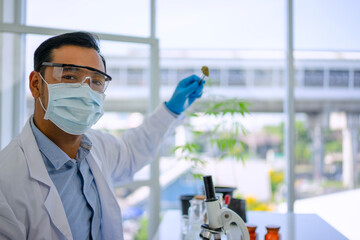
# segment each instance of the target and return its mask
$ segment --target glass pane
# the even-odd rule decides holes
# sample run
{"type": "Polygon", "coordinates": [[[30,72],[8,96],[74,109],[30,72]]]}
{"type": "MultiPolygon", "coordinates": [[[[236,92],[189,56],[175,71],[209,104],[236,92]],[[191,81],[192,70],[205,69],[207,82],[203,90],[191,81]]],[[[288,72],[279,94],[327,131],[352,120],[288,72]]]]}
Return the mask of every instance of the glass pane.
{"type": "MultiPolygon", "coordinates": [[[[359,88],[357,88],[356,73],[359,70],[357,60],[338,57],[343,53],[334,51],[331,55],[325,56],[319,51],[296,59],[297,76],[301,79],[300,84],[295,90],[296,102],[295,101],[296,111],[295,126],[296,130],[295,149],[295,211],[299,213],[316,213],[350,239],[354,238],[351,231],[344,231],[341,226],[344,222],[335,217],[336,213],[328,214],[335,202],[341,202],[340,206],[352,205],[347,196],[357,191],[359,179],[359,157],[358,153],[359,145],[359,115],[358,102],[359,88]]],[[[320,33],[326,27],[318,25],[320,33]]],[[[352,226],[352,221],[347,221],[346,226],[352,226]]],[[[341,31],[348,27],[340,24],[341,31]]],[[[342,43],[337,45],[341,50],[342,43]]],[[[337,13],[341,14],[342,8],[337,13]]],[[[327,45],[326,39],[323,44],[327,45]]],[[[319,37],[318,33],[314,33],[319,37]]]]}
{"type": "Polygon", "coordinates": [[[147,186],[136,188],[118,188],[115,190],[115,194],[121,207],[123,223],[124,239],[146,239],[148,228],[149,215],[148,211],[150,188],[147,186]]]}
{"type": "MultiPolygon", "coordinates": [[[[198,143],[201,154],[199,160],[210,160],[208,167],[216,185],[236,186],[234,197],[247,199],[248,210],[260,210],[283,211],[286,197],[284,180],[286,160],[284,156],[284,118],[282,101],[284,94],[284,63],[283,54],[285,34],[284,1],[279,0],[235,1],[224,2],[199,0],[194,2],[189,0],[178,2],[160,0],[157,7],[158,35],[161,40],[161,100],[169,100],[178,80],[194,73],[200,75],[201,66],[206,65],[210,66],[210,77],[218,79],[213,86],[207,85],[202,100],[206,103],[214,103],[211,93],[226,99],[238,97],[251,103],[250,110],[252,114],[244,117],[235,114],[235,120],[229,117],[201,116],[207,110],[197,102],[191,107],[200,114],[199,118],[188,117],[187,122],[195,129],[180,128],[175,135],[166,140],[165,146],[161,151],[161,177],[169,177],[163,187],[163,208],[180,208],[179,197],[183,194],[202,194],[202,182],[192,178],[193,170],[188,162],[178,160],[179,156],[170,150],[175,146],[189,142],[198,143]],[[222,129],[217,125],[229,121],[242,123],[248,131],[247,136],[240,131],[235,138],[243,141],[244,145],[239,154],[245,157],[245,165],[230,158],[214,161],[225,152],[210,143],[209,135],[215,129],[219,129],[217,137],[227,137],[232,133],[226,124],[222,129]]],[[[354,188],[359,181],[358,155],[351,149],[359,149],[358,134],[360,72],[359,57],[347,58],[358,53],[328,52],[336,50],[359,51],[359,30],[358,11],[360,5],[357,1],[331,1],[326,3],[307,1],[295,1],[295,47],[297,51],[295,68],[296,124],[295,162],[297,211],[306,211],[305,198],[311,203],[314,197],[354,188]],[[303,52],[304,49],[317,52],[303,52]]],[[[95,126],[119,135],[123,129],[141,124],[148,96],[149,49],[139,45],[126,45],[108,42],[102,46],[103,52],[108,61],[108,72],[115,76],[107,94],[107,112],[103,118],[107,120],[95,126]],[[111,129],[113,123],[121,127],[111,129]]],[[[69,9],[70,17],[65,17],[59,13],[50,13],[43,9],[62,9],[56,1],[28,0],[28,24],[114,33],[148,36],[148,3],[131,2],[123,3],[124,8],[115,8],[111,3],[89,8],[90,15],[75,14],[69,9]],[[93,23],[87,16],[94,16],[94,9],[101,10],[101,21],[93,23]],[[146,9],[132,16],[133,5],[146,9]],[[120,15],[118,10],[127,12],[120,15]]],[[[93,6],[94,2],[79,1],[75,3],[67,1],[60,2],[65,6],[73,6],[79,4],[93,6]]],[[[136,179],[148,179],[148,167],[138,174],[136,179]]],[[[42,42],[43,36],[33,36],[28,49],[33,49],[30,44],[42,42]]],[[[122,198],[136,189],[119,189],[122,198]]],[[[310,212],[318,211],[310,203],[310,212]]],[[[333,205],[326,210],[333,214],[333,205]]],[[[34,101],[28,101],[28,106],[32,107],[34,101]]],[[[26,63],[31,63],[30,56],[26,63]]]]}
{"type": "Polygon", "coordinates": [[[229,71],[229,75],[228,84],[230,85],[234,85],[245,86],[246,81],[245,78],[245,72],[244,70],[234,69],[230,69],[229,71]]]}
{"type": "Polygon", "coordinates": [[[160,44],[162,48],[168,48],[209,49],[214,48],[221,49],[225,48],[230,49],[284,49],[285,38],[284,33],[284,1],[280,0],[272,1],[261,0],[253,1],[242,1],[232,0],[225,3],[214,0],[200,0],[194,1],[190,0],[174,1],[159,0],[157,6],[158,37],[161,39],[160,44]],[[186,17],[183,16],[186,11],[186,17]]]}
{"type": "MultiPolygon", "coordinates": [[[[284,76],[285,20],[285,1],[265,1],[219,1],[183,1],[179,4],[161,0],[158,9],[158,34],[161,39],[161,59],[163,68],[176,70],[193,69],[197,75],[202,65],[210,66],[210,81],[213,68],[220,84],[206,85],[201,100],[208,104],[237,97],[250,102],[250,116],[235,115],[237,120],[222,116],[212,117],[201,115],[208,109],[196,101],[189,112],[196,111],[201,117],[190,116],[187,121],[191,127],[177,130],[173,144],[177,147],[191,142],[198,145],[197,158],[208,161],[204,168],[215,177],[215,184],[223,184],[227,186],[236,186],[235,197],[246,198],[250,210],[285,211],[286,199],[285,173],[287,160],[284,156],[284,101],[286,80],[284,76]],[[229,121],[239,120],[248,130],[246,137],[240,133],[236,137],[244,141],[245,146],[239,154],[246,156],[244,165],[231,158],[225,158],[221,161],[216,161],[224,152],[219,149],[210,136],[215,129],[219,130],[217,138],[229,136],[228,125],[220,129],[219,124],[229,121]],[[183,18],[183,8],[187,10],[187,19],[183,18]],[[247,182],[247,187],[240,183],[247,182]],[[214,95],[222,97],[217,100],[214,95]]],[[[333,0],[328,3],[307,1],[295,1],[294,17],[295,65],[295,91],[296,123],[295,164],[296,211],[305,211],[300,205],[306,197],[311,203],[314,197],[342,191],[350,187],[345,187],[345,179],[350,170],[349,164],[346,173],[341,169],[350,163],[359,165],[357,156],[349,157],[345,161],[345,155],[352,155],[344,141],[350,141],[351,136],[354,140],[352,149],[358,149],[358,121],[356,117],[358,110],[360,80],[359,45],[354,39],[359,33],[352,33],[360,23],[356,9],[360,8],[357,1],[338,2],[333,0]],[[348,118],[352,125],[351,130],[346,128],[337,129],[330,126],[333,113],[337,111],[352,113],[348,118]],[[306,16],[310,11],[310,19],[306,16]]],[[[187,174],[197,172],[190,168],[177,178],[176,184],[163,187],[163,192],[170,190],[179,194],[203,193],[196,189],[197,180],[192,180],[194,188],[188,190],[183,182],[190,181],[187,174]],[[182,192],[182,188],[187,189],[186,193],[182,192]]],[[[162,93],[167,92],[171,95],[172,89],[167,86],[162,86],[162,93]]],[[[169,198],[163,200],[165,206],[175,206],[178,200],[171,205],[169,198]]],[[[359,174],[359,166],[354,166],[353,176],[359,174]]],[[[177,75],[171,75],[170,70],[166,76],[172,80],[177,75]]],[[[175,151],[173,158],[179,158],[175,151]]],[[[332,212],[330,205],[327,212],[332,212]]],[[[313,213],[318,209],[310,209],[313,213]]],[[[189,159],[183,156],[184,161],[189,159]]]]}
{"type": "Polygon", "coordinates": [[[221,83],[221,71],[220,69],[212,68],[211,71],[211,78],[209,75],[208,84],[214,86],[219,86],[221,83]]]}
{"type": "Polygon", "coordinates": [[[25,77],[26,85],[25,83],[26,88],[25,89],[26,93],[27,105],[26,112],[27,118],[34,113],[34,100],[31,94],[31,92],[29,88],[29,77],[30,73],[34,70],[34,63],[33,59],[34,53],[36,49],[40,44],[51,36],[41,35],[35,35],[27,34],[26,37],[26,46],[25,69],[25,73],[26,79],[25,77]]]}
{"type": "Polygon", "coordinates": [[[27,4],[26,21],[27,25],[54,28],[68,29],[126,35],[147,37],[150,33],[150,13],[149,0],[137,0],[133,1],[119,0],[104,0],[100,2],[92,0],[64,0],[60,1],[54,0],[27,0],[27,4]]]}
{"type": "Polygon", "coordinates": [[[177,72],[177,81],[179,81],[194,74],[194,70],[192,69],[178,69],[177,72]]]}
{"type": "Polygon", "coordinates": [[[140,86],[144,84],[145,82],[144,76],[145,74],[143,70],[142,69],[134,68],[131,68],[127,69],[127,74],[128,84],[137,86],[136,85],[140,86]]]}
{"type": "Polygon", "coordinates": [[[272,84],[272,71],[270,70],[255,70],[255,74],[254,83],[255,86],[271,86],[272,84]]]}
{"type": "MultiPolygon", "coordinates": [[[[232,0],[225,3],[213,0],[192,1],[188,0],[178,2],[158,0],[158,35],[161,40],[161,47],[170,48],[181,48],[256,49],[285,49],[285,1],[280,0],[270,1],[263,0],[249,1],[240,1],[232,0]],[[185,20],[183,14],[184,10],[187,14],[185,20]],[[203,10],[206,5],[206,11],[203,10]]],[[[325,4],[321,1],[316,2],[309,0],[296,0],[294,4],[294,31],[295,49],[324,50],[344,50],[351,51],[360,49],[357,39],[360,39],[360,32],[353,29],[360,29],[359,15],[357,11],[360,7],[360,3],[356,0],[346,1],[330,1],[325,4]]]]}
{"type": "Polygon", "coordinates": [[[329,77],[329,83],[330,87],[348,87],[349,85],[349,71],[345,70],[330,70],[329,77]]]}
{"type": "Polygon", "coordinates": [[[196,179],[193,175],[200,172],[213,175],[214,185],[235,188],[233,197],[246,199],[249,203],[249,210],[277,210],[277,205],[285,200],[284,185],[284,165],[281,142],[282,130],[274,136],[269,133],[262,133],[262,128],[272,124],[280,126],[283,118],[282,114],[271,112],[282,108],[281,102],[276,102],[274,109],[268,110],[269,95],[278,99],[284,93],[279,89],[283,81],[282,70],[284,64],[281,53],[275,50],[282,49],[283,33],[279,31],[283,23],[283,3],[279,1],[270,3],[263,1],[264,9],[251,2],[233,1],[224,4],[216,1],[184,1],[179,3],[160,1],[158,7],[158,26],[161,48],[161,68],[166,70],[167,80],[162,81],[161,92],[163,101],[170,97],[175,85],[171,88],[168,83],[174,81],[181,73],[201,75],[200,68],[205,65],[209,67],[210,75],[207,81],[202,98],[203,104],[198,101],[189,108],[188,113],[196,111],[201,117],[188,116],[184,126],[177,129],[174,138],[167,143],[169,150],[187,144],[195,144],[199,150],[199,169],[193,168],[196,163],[192,163],[177,151],[168,155],[167,160],[161,162],[163,171],[161,176],[172,176],[168,183],[163,185],[161,206],[165,210],[171,208],[181,208],[180,198],[204,193],[202,180],[196,179]],[[218,100],[230,100],[235,98],[250,102],[252,114],[243,118],[239,112],[232,116],[203,116],[207,109],[206,104],[213,104],[218,100]],[[232,141],[226,137],[237,132],[230,128],[234,124],[244,125],[244,129],[249,129],[247,137],[239,128],[235,138],[243,141],[243,147],[238,142],[234,150],[237,156],[245,157],[245,163],[230,156],[219,161],[224,152],[216,146],[212,132],[218,128],[216,137],[232,141]],[[261,15],[264,19],[276,17],[277,24],[271,25],[276,36],[269,33],[264,20],[260,25],[253,22],[261,15]],[[273,167],[280,172],[277,181],[278,193],[272,192],[270,174],[273,167]],[[276,149],[271,164],[266,160],[268,150],[276,149]],[[187,8],[187,19],[178,10],[183,8],[187,8]],[[206,165],[201,168],[201,161],[205,161],[206,165]],[[265,7],[273,12],[265,13],[265,7]],[[206,4],[206,11],[202,10],[206,4]],[[184,37],[190,35],[192,39],[184,37]],[[263,88],[259,92],[257,88],[263,88]]]}
{"type": "Polygon", "coordinates": [[[354,71],[354,87],[360,87],[360,71],[358,70],[359,71],[354,71]]]}
{"type": "Polygon", "coordinates": [[[299,0],[294,0],[294,11],[295,49],[323,51],[335,50],[342,51],[360,51],[360,46],[355,39],[359,39],[360,35],[359,31],[354,31],[354,29],[359,29],[360,25],[359,17],[357,9],[360,9],[360,2],[355,0],[345,1],[326,1],[325,5],[323,1],[299,0]]]}
{"type": "Polygon", "coordinates": [[[169,85],[169,78],[168,73],[169,75],[169,69],[161,69],[160,72],[160,81],[161,85],[169,85]]]}
{"type": "Polygon", "coordinates": [[[311,87],[320,87],[324,85],[324,71],[322,70],[305,70],[304,75],[304,86],[311,87]]]}

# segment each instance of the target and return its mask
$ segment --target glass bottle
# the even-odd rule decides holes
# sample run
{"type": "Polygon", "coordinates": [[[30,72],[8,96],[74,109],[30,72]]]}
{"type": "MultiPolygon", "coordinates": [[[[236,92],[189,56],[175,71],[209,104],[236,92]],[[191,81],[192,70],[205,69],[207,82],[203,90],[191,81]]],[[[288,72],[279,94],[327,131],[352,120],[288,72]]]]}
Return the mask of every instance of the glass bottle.
{"type": "Polygon", "coordinates": [[[279,232],[280,226],[278,225],[268,225],[266,226],[267,232],[267,234],[265,236],[265,240],[280,240],[280,237],[279,232]]]}
{"type": "Polygon", "coordinates": [[[189,227],[188,232],[185,237],[184,239],[187,240],[194,240],[200,238],[198,237],[201,231],[201,226],[204,222],[204,196],[197,195],[191,200],[190,201],[190,205],[188,213],[189,215],[189,227]]]}
{"type": "Polygon", "coordinates": [[[249,232],[250,240],[257,240],[257,235],[256,230],[257,226],[254,224],[247,224],[247,228],[249,232]]]}

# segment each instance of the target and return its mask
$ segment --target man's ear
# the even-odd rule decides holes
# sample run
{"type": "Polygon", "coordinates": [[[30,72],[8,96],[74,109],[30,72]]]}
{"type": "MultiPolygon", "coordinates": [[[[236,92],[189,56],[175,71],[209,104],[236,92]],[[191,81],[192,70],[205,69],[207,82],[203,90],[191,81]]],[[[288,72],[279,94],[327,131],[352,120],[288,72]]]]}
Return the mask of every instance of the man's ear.
{"type": "Polygon", "coordinates": [[[33,70],[30,74],[29,79],[29,87],[33,97],[36,99],[40,97],[40,93],[41,83],[42,80],[38,72],[34,71],[33,70]]]}

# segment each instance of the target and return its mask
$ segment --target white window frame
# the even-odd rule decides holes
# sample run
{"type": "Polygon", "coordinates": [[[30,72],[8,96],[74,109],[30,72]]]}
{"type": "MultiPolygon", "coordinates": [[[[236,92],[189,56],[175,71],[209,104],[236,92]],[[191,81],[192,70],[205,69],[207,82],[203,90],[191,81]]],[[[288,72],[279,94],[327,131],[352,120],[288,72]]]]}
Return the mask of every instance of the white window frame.
{"type": "Polygon", "coordinates": [[[293,24],[293,0],[286,0],[286,6],[285,10],[286,18],[286,35],[285,61],[284,82],[284,86],[286,86],[286,92],[284,102],[283,100],[284,108],[285,121],[284,128],[284,147],[286,163],[285,177],[287,194],[286,193],[287,211],[290,212],[294,212],[295,193],[295,189],[294,185],[295,181],[295,129],[294,84],[294,57],[293,24]]]}
{"type": "MultiPolygon", "coordinates": [[[[1,59],[0,70],[0,130],[1,134],[0,141],[0,150],[4,147],[20,132],[26,121],[25,77],[25,34],[56,35],[74,31],[70,29],[64,29],[40,27],[26,25],[25,21],[26,5],[26,0],[0,0],[0,55],[1,59]]],[[[123,35],[94,32],[101,40],[105,40],[118,42],[146,44],[150,46],[150,74],[148,111],[151,113],[160,102],[159,91],[160,86],[159,77],[159,42],[156,36],[156,10],[156,0],[150,0],[150,37],[138,37],[123,35]]],[[[149,180],[133,183],[134,186],[147,185],[151,190],[148,209],[149,209],[149,239],[154,236],[160,221],[160,197],[159,168],[159,157],[151,165],[150,176],[149,180]]]]}
{"type": "MultiPolygon", "coordinates": [[[[2,148],[19,133],[25,122],[25,110],[26,106],[25,95],[25,69],[24,58],[25,34],[33,34],[56,35],[73,31],[68,29],[62,29],[38,27],[25,25],[26,0],[0,0],[0,55],[1,59],[0,70],[0,130],[1,134],[0,139],[0,149],[2,148]],[[12,46],[7,51],[3,46],[12,46]],[[12,36],[6,33],[16,33],[12,36]]],[[[287,18],[286,39],[287,46],[285,51],[286,57],[286,71],[284,71],[284,78],[286,89],[286,95],[284,101],[285,127],[284,131],[285,135],[285,155],[287,160],[286,175],[287,197],[287,210],[293,213],[295,196],[294,187],[294,164],[295,160],[294,155],[295,132],[294,121],[294,69],[293,64],[294,60],[293,55],[293,0],[286,0],[286,14],[287,18]]],[[[156,36],[156,0],[150,0],[150,37],[137,37],[122,35],[100,33],[94,32],[100,39],[120,42],[149,44],[151,49],[150,62],[150,90],[148,110],[153,111],[160,101],[159,92],[160,85],[159,70],[159,42],[156,36]]],[[[149,186],[151,190],[149,202],[149,238],[153,238],[160,221],[160,193],[161,189],[159,181],[159,158],[151,164],[150,180],[132,183],[136,186],[140,184],[149,186]]]]}

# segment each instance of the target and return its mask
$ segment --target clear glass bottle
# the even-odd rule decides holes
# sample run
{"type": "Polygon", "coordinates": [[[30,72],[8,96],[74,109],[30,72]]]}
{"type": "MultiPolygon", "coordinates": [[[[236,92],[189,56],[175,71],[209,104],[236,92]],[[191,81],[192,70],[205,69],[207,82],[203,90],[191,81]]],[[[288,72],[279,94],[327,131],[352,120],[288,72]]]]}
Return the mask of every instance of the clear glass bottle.
{"type": "Polygon", "coordinates": [[[201,226],[204,222],[204,211],[205,213],[204,204],[204,196],[194,196],[194,198],[190,201],[190,205],[188,213],[189,219],[189,229],[187,235],[185,236],[185,240],[191,240],[198,239],[201,230],[201,226]]]}

